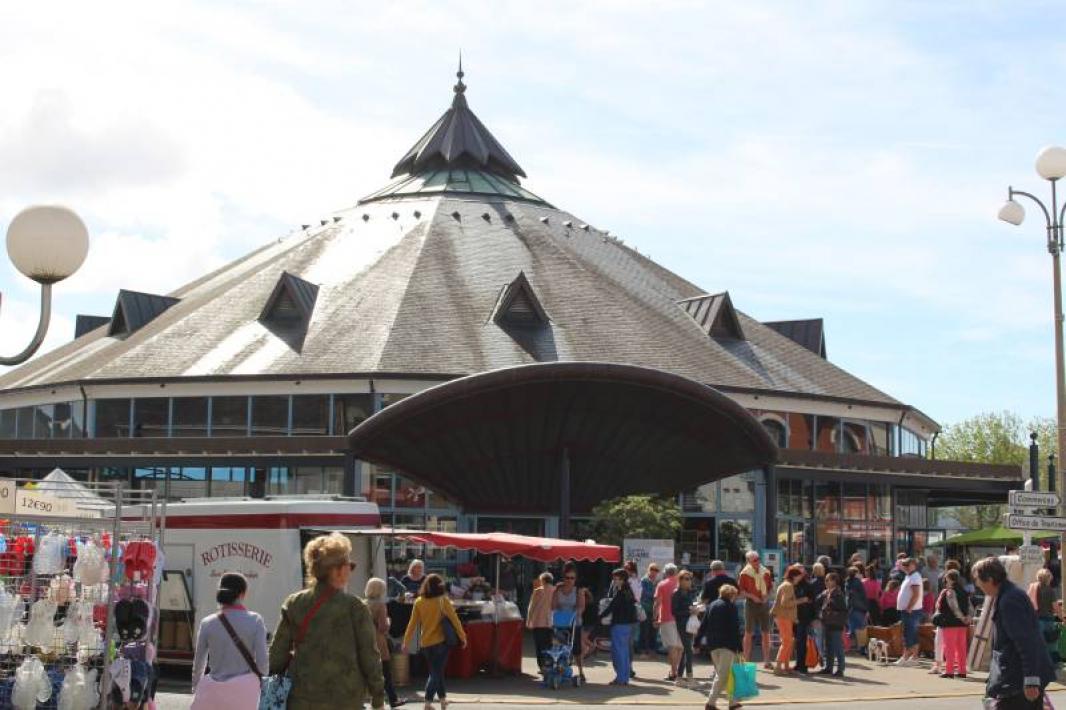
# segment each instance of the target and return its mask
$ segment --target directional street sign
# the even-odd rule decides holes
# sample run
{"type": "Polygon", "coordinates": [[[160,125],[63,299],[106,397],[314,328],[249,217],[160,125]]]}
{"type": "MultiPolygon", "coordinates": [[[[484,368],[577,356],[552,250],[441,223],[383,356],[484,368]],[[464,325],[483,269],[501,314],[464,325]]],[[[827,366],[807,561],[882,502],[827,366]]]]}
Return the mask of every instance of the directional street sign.
{"type": "Polygon", "coordinates": [[[1027,515],[1009,514],[1007,517],[1007,527],[1011,529],[1022,530],[1066,531],[1066,518],[1062,517],[1058,517],[1035,515],[1027,515]]]}
{"type": "Polygon", "coordinates": [[[1058,494],[1053,492],[1038,492],[1019,490],[1013,490],[1009,492],[1009,505],[1013,508],[1043,508],[1058,507],[1060,500],[1058,494]]]}
{"type": "Polygon", "coordinates": [[[1018,552],[1021,562],[1032,564],[1042,564],[1044,561],[1044,555],[1043,548],[1038,545],[1023,545],[1018,548],[1018,552]]]}

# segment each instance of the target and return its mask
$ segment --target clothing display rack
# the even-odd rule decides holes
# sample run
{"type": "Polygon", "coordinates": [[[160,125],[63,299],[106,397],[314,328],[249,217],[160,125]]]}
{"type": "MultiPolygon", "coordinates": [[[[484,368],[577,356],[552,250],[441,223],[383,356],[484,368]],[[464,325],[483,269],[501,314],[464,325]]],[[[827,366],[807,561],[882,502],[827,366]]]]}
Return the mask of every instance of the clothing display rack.
{"type": "Polygon", "coordinates": [[[155,691],[155,646],[159,617],[157,605],[165,523],[165,501],[158,501],[155,490],[128,490],[115,483],[0,479],[0,707],[21,710],[80,710],[151,707],[155,691]]]}

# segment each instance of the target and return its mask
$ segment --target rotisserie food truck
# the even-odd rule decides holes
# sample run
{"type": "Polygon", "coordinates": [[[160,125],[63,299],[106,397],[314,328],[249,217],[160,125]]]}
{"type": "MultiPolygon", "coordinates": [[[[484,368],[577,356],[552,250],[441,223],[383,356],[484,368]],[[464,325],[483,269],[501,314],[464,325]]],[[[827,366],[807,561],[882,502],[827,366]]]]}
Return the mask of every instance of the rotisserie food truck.
{"type": "MultiPolygon", "coordinates": [[[[165,568],[160,597],[159,661],[173,664],[192,663],[194,636],[201,619],[217,610],[215,597],[219,578],[226,572],[240,572],[249,579],[246,607],[262,615],[270,633],[275,629],[284,597],[304,586],[303,546],[308,540],[324,532],[380,528],[380,514],[376,504],[353,498],[296,495],[261,498],[205,498],[167,504],[164,542],[165,568]]],[[[348,591],[361,596],[368,577],[385,577],[385,557],[381,537],[352,534],[353,559],[357,564],[348,591]]]]}

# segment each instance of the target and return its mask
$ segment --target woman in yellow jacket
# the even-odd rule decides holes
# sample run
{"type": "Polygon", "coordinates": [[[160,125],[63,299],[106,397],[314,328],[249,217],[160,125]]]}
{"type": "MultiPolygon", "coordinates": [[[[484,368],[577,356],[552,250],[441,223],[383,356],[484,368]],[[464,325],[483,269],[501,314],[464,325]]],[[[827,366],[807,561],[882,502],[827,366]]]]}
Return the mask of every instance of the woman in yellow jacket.
{"type": "Polygon", "coordinates": [[[798,616],[794,584],[797,579],[802,576],[802,571],[794,567],[790,567],[785,574],[785,579],[778,588],[776,594],[772,610],[772,614],[777,624],[781,643],[776,661],[775,674],[782,675],[792,673],[789,666],[793,651],[793,645],[794,639],[793,632],[798,616]]]}
{"type": "Polygon", "coordinates": [[[442,710],[448,706],[444,681],[444,671],[450,649],[447,644],[443,624],[451,624],[462,647],[466,648],[467,642],[465,632],[452,604],[445,594],[445,586],[441,577],[435,573],[425,577],[405,632],[402,651],[407,652],[416,630],[420,629],[420,645],[428,665],[428,676],[425,691],[425,709],[430,710],[435,696],[439,696],[442,710]]]}

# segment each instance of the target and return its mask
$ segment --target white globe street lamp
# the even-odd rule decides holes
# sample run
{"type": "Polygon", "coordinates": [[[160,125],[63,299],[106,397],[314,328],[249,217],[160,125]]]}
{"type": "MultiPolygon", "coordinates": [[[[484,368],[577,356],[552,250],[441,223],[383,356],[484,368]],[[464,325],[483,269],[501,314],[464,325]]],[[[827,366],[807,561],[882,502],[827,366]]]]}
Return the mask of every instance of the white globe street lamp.
{"type": "MultiPolygon", "coordinates": [[[[1057,399],[1057,454],[1060,462],[1065,461],[1066,451],[1066,370],[1064,366],[1063,315],[1060,258],[1063,247],[1063,222],[1066,215],[1066,204],[1060,211],[1057,194],[1057,181],[1066,176],[1066,148],[1055,146],[1047,146],[1038,153],[1035,163],[1037,175],[1049,181],[1051,190],[1050,207],[1033,194],[1008,188],[1008,200],[998,211],[998,218],[1013,225],[1020,225],[1024,221],[1025,211],[1014,198],[1018,196],[1031,200],[1039,207],[1045,218],[1046,234],[1046,247],[1051,255],[1053,263],[1054,332],[1055,344],[1055,372],[1057,399]]],[[[1061,498],[1066,496],[1066,468],[1060,463],[1058,490],[1061,498]]],[[[1066,515],[1066,501],[1060,501],[1059,515],[1066,515]]],[[[1066,549],[1066,531],[1060,540],[1060,550],[1066,549]]],[[[1055,485],[1054,477],[1049,476],[1049,489],[1054,490],[1055,485]]],[[[1026,532],[1025,536],[1027,545],[1030,539],[1026,532]]],[[[1034,471],[1031,475],[1039,475],[1034,471]]]]}
{"type": "Polygon", "coordinates": [[[20,273],[41,284],[41,311],[37,330],[30,343],[23,351],[13,357],[0,357],[0,365],[18,365],[32,357],[42,344],[50,322],[52,285],[70,276],[78,270],[84,262],[89,248],[88,231],[79,216],[64,206],[41,206],[28,207],[14,217],[8,228],[6,241],[9,257],[20,273]]]}

